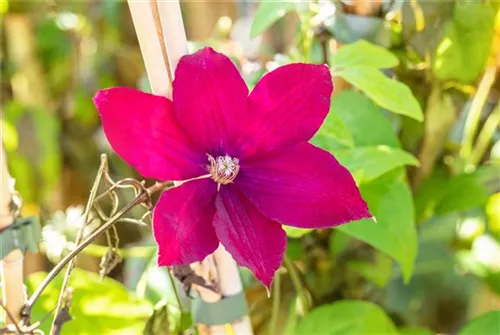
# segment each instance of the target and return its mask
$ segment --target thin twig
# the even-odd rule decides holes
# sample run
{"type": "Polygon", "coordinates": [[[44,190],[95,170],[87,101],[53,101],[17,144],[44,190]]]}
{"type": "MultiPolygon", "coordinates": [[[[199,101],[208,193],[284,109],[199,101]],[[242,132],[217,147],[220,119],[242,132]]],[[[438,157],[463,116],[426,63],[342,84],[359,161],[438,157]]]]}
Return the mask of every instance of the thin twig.
{"type": "Polygon", "coordinates": [[[171,87],[172,87],[173,77],[171,69],[168,55],[168,51],[165,44],[165,38],[163,32],[163,28],[161,22],[158,6],[157,0],[151,0],[151,4],[156,31],[158,36],[158,40],[160,44],[161,50],[167,71],[171,87]]]}
{"type": "Polygon", "coordinates": [[[94,241],[101,233],[105,231],[118,221],[125,214],[138,205],[151,200],[150,199],[151,195],[157,192],[164,190],[167,186],[172,184],[169,182],[157,182],[137,196],[136,198],[125,206],[106,222],[94,231],[80,244],[60,261],[48,274],[40,285],[24,305],[21,312],[21,326],[29,324],[30,320],[31,310],[36,302],[40,297],[42,293],[48,285],[67,264],[86,247],[94,241]]]}
{"type": "MultiPolygon", "coordinates": [[[[93,204],[103,175],[107,169],[107,156],[103,154],[101,157],[101,163],[97,173],[94,183],[90,192],[90,194],[83,216],[84,220],[82,225],[78,233],[75,243],[76,245],[80,244],[84,236],[85,229],[88,223],[91,210],[93,204]]],[[[71,259],[68,265],[59,296],[55,314],[52,324],[50,332],[52,335],[56,333],[56,328],[61,326],[56,327],[56,321],[63,307],[63,303],[65,299],[66,293],[70,278],[71,273],[74,267],[78,254],[75,254],[75,257],[71,259]]]]}
{"type": "Polygon", "coordinates": [[[7,315],[7,320],[12,320],[12,324],[14,325],[16,329],[19,334],[22,334],[22,332],[19,326],[15,320],[16,320],[12,314],[6,307],[2,302],[0,302],[0,306],[3,308],[7,315]]]}

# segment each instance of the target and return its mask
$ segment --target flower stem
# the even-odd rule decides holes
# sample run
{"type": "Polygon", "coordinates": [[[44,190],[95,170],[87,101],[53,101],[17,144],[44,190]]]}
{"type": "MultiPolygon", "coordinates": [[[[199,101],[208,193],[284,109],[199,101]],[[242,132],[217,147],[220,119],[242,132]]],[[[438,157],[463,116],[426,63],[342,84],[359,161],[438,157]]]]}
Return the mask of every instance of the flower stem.
{"type": "Polygon", "coordinates": [[[476,93],[472,101],[469,112],[466,118],[462,143],[459,154],[464,159],[469,159],[472,153],[473,144],[479,123],[482,110],[488,96],[490,90],[495,80],[496,74],[496,66],[489,66],[485,72],[481,80],[476,93]]]}
{"type": "Polygon", "coordinates": [[[286,257],[284,259],[285,266],[287,269],[295,289],[296,290],[300,300],[302,302],[302,306],[305,313],[309,310],[309,302],[306,293],[306,291],[296,270],[292,262],[286,257]]]}
{"type": "Polygon", "coordinates": [[[500,125],[500,100],[494,110],[491,114],[490,114],[483,127],[479,134],[475,147],[470,157],[469,162],[471,164],[476,165],[480,162],[486,151],[491,141],[496,130],[500,125]]]}
{"type": "Polygon", "coordinates": [[[272,291],[273,297],[272,311],[270,325],[270,334],[273,335],[277,334],[278,320],[279,312],[280,308],[281,290],[281,277],[279,272],[278,270],[277,274],[274,279],[273,283],[273,287],[272,291]]]}

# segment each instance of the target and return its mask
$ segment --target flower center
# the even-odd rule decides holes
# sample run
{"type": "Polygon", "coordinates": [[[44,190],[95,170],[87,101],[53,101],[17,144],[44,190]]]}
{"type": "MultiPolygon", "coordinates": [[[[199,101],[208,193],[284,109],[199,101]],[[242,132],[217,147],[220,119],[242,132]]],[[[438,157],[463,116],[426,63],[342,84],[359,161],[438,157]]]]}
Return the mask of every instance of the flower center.
{"type": "Polygon", "coordinates": [[[232,183],[236,177],[240,169],[239,162],[239,158],[233,158],[227,155],[219,156],[215,158],[211,155],[207,154],[210,165],[209,170],[212,178],[216,183],[224,185],[227,184],[232,183]]]}

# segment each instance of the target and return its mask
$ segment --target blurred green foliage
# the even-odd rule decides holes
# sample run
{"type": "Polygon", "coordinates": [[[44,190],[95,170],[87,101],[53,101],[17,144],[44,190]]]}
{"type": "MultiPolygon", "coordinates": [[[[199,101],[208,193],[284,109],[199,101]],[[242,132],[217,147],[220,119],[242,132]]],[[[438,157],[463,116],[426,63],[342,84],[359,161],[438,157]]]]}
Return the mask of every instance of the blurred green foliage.
{"type": "MultiPolygon", "coordinates": [[[[70,334],[136,334],[142,331],[146,322],[153,310],[152,304],[145,300],[136,298],[122,285],[114,280],[107,278],[101,281],[99,275],[76,269],[71,284],[73,289],[71,311],[73,320],[64,325],[64,332],[70,334]]],[[[62,284],[63,276],[59,275],[43,293],[33,312],[34,319],[42,320],[51,313],[58,296],[62,284]]],[[[42,273],[35,273],[28,278],[27,287],[30,293],[40,285],[46,274],[42,273]]],[[[41,329],[48,334],[52,319],[44,319],[41,329]]]]}
{"type": "MultiPolygon", "coordinates": [[[[500,332],[500,309],[500,140],[498,99],[500,90],[498,79],[485,87],[482,74],[493,69],[496,79],[500,47],[500,27],[497,1],[436,1],[412,0],[404,1],[383,1],[368,11],[355,1],[264,2],[182,3],[188,35],[201,25],[194,6],[206,11],[203,21],[218,15],[215,8],[234,7],[239,14],[219,21],[204,40],[189,42],[192,50],[208,44],[228,54],[238,65],[250,88],[271,68],[291,62],[328,63],[337,86],[328,117],[311,142],[334,154],[352,173],[376,220],[362,220],[335,228],[316,231],[285,227],[289,238],[286,261],[279,273],[281,285],[269,298],[246,268],[241,271],[256,333],[269,334],[271,320],[278,320],[277,333],[284,334],[496,334],[500,332]],[[477,131],[463,132],[473,124],[478,124],[477,131]],[[472,143],[471,153],[462,148],[468,142],[472,143]],[[485,102],[476,98],[485,92],[485,102]],[[470,113],[473,105],[480,113],[470,113]]],[[[40,212],[49,229],[55,220],[66,222],[66,207],[84,204],[98,165],[100,151],[111,154],[111,175],[117,179],[133,176],[134,172],[112,153],[104,137],[91,98],[98,89],[119,84],[149,90],[140,53],[126,3],[115,1],[70,2],[21,2],[1,0],[0,5],[2,16],[1,83],[2,135],[10,170],[25,201],[25,212],[40,212]]],[[[94,272],[79,270],[73,274],[72,320],[63,326],[63,334],[138,334],[177,333],[194,328],[190,311],[190,300],[165,269],[156,267],[155,247],[149,229],[123,223],[118,225],[123,265],[109,274],[124,285],[108,278],[101,282],[94,272]]],[[[33,321],[45,320],[40,329],[47,331],[60,284],[60,277],[47,290],[34,310],[33,321]]],[[[46,241],[47,256],[68,245],[76,230],[66,224],[64,246],[46,241]]],[[[90,259],[104,256],[107,248],[93,243],[84,253],[90,259]]],[[[36,273],[26,280],[30,293],[39,284],[44,274],[36,273]]],[[[86,260],[82,267],[96,271],[95,262],[86,260]]]]}

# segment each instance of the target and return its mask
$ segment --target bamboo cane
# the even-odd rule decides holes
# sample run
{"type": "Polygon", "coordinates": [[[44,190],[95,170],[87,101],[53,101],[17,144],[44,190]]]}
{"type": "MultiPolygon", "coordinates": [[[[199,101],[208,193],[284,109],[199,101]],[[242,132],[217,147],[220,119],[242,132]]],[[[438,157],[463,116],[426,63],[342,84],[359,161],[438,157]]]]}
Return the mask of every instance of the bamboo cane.
{"type": "MultiPolygon", "coordinates": [[[[24,303],[25,297],[23,285],[23,255],[20,249],[16,249],[9,253],[6,257],[1,260],[1,271],[3,304],[15,320],[13,320],[7,317],[7,323],[19,322],[20,310],[24,303]]],[[[6,153],[2,145],[1,147],[0,163],[1,179],[1,196],[0,229],[11,225],[14,221],[14,217],[10,207],[12,195],[11,179],[7,169],[6,153]]]]}
{"type": "MultiPolygon", "coordinates": [[[[130,10],[153,93],[164,96],[171,97],[172,84],[174,71],[179,60],[188,50],[186,36],[180,8],[180,4],[178,0],[160,1],[155,0],[141,1],[128,0],[130,10]]],[[[195,271],[208,282],[215,280],[221,292],[215,292],[199,287],[195,287],[202,299],[207,302],[216,302],[226,296],[238,294],[243,290],[237,266],[231,256],[221,245],[213,255],[209,256],[202,262],[192,265],[195,271]]],[[[236,334],[240,335],[253,334],[249,318],[246,316],[240,320],[230,325],[213,326],[200,329],[204,334],[236,334]]]]}

